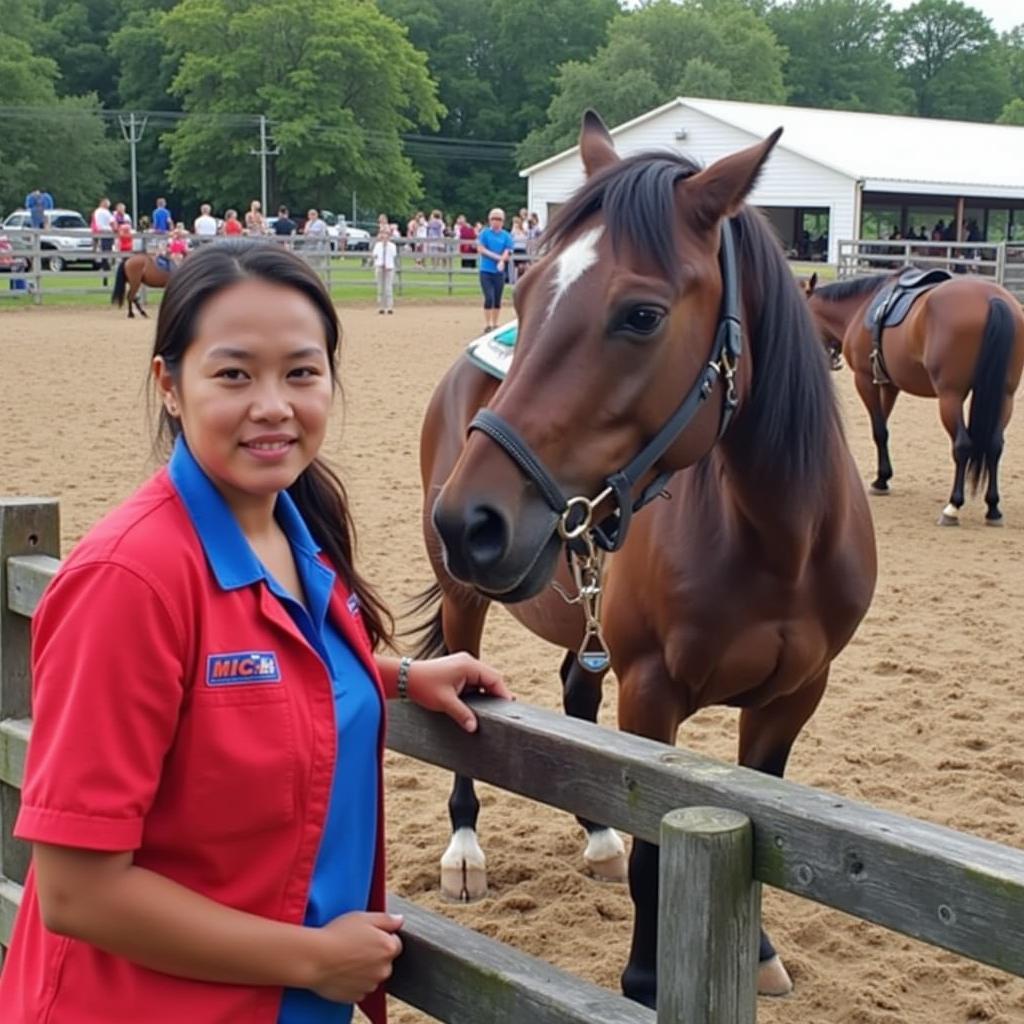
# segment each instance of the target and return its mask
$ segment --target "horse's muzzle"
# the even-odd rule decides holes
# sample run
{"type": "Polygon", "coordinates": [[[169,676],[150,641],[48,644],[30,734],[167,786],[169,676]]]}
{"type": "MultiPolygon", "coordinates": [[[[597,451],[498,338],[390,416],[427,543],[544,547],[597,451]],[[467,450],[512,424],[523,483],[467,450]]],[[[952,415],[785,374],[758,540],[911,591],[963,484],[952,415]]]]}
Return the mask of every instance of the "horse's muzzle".
{"type": "Polygon", "coordinates": [[[479,590],[488,598],[506,603],[513,603],[533,597],[546,587],[553,577],[562,543],[557,531],[557,516],[540,502],[515,520],[497,504],[484,500],[470,501],[448,504],[443,490],[433,508],[432,522],[442,544],[447,570],[456,579],[479,590]]]}

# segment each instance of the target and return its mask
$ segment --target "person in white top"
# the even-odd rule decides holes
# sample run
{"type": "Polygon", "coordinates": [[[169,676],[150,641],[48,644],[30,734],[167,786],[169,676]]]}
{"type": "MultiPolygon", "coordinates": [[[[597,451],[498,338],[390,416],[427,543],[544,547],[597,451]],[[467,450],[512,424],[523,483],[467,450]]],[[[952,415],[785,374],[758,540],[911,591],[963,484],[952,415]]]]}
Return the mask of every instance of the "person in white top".
{"type": "MultiPolygon", "coordinates": [[[[93,235],[93,249],[106,253],[112,252],[114,240],[114,220],[109,198],[100,198],[99,204],[92,213],[90,228],[93,235]]],[[[99,263],[104,273],[110,269],[110,260],[105,258],[99,263]]],[[[103,286],[107,286],[107,279],[104,275],[103,286]]]]}
{"type": "Polygon", "coordinates": [[[217,233],[217,223],[215,218],[211,214],[211,206],[208,204],[202,204],[200,210],[200,216],[195,219],[193,227],[194,234],[201,237],[214,237],[217,233]]]}
{"type": "Polygon", "coordinates": [[[378,314],[393,314],[393,286],[397,257],[397,247],[392,238],[389,227],[382,226],[373,248],[372,255],[377,285],[378,314]]]}

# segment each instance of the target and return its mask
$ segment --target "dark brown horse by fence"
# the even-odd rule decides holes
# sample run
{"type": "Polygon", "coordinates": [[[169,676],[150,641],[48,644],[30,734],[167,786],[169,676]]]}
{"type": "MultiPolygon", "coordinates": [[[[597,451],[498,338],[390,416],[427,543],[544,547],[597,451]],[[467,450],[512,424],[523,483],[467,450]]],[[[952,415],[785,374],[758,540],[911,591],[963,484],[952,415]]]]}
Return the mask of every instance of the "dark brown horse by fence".
{"type": "MultiPolygon", "coordinates": [[[[451,368],[431,399],[421,438],[425,537],[443,601],[426,630],[420,654],[478,649],[489,602],[502,601],[527,628],[568,651],[561,672],[566,713],[595,720],[606,672],[605,641],[620,689],[619,724],[626,731],[673,744],[680,724],[701,707],[721,703],[739,708],[739,761],[752,768],[782,776],[792,744],[823,696],[831,662],[848,642],[869,605],[877,572],[874,539],[867,501],[840,429],[827,363],[803,298],[764,219],[742,204],[779,135],[703,170],[673,153],[648,153],[620,160],[600,118],[587,114],[580,145],[588,180],[549,226],[546,252],[515,291],[520,333],[511,372],[501,384],[464,359],[451,368]]],[[[628,867],[636,915],[630,960],[622,978],[625,994],[654,1006],[659,848],[636,840],[628,867]]],[[[443,886],[454,897],[480,896],[487,882],[474,830],[478,808],[470,780],[459,779],[450,803],[454,838],[442,862],[443,886]]],[[[582,821],[590,836],[586,859],[597,872],[613,876],[624,847],[614,832],[582,821]]],[[[778,994],[789,990],[789,977],[763,934],[759,989],[778,994]]]]}
{"type": "Polygon", "coordinates": [[[124,305],[127,288],[128,318],[134,318],[133,306],[144,319],[148,316],[138,299],[138,293],[143,285],[160,288],[166,287],[171,272],[162,268],[153,256],[141,253],[133,255],[118,263],[111,302],[120,308],[124,305]]]}
{"type": "Polygon", "coordinates": [[[922,294],[899,325],[885,328],[881,335],[881,366],[877,365],[873,332],[864,319],[879,289],[895,280],[894,274],[882,274],[816,287],[816,274],[804,285],[809,304],[826,344],[834,350],[840,346],[845,360],[854,372],[857,391],[869,413],[878,458],[877,475],[870,488],[874,494],[887,494],[893,472],[888,449],[888,420],[900,391],[923,397],[938,397],[940,418],[951,440],[955,468],[951,498],[938,519],[941,526],[958,525],[967,480],[974,490],[986,480],[987,524],[1002,525],[997,471],[1003,448],[1003,438],[1024,364],[1024,314],[1014,296],[996,283],[975,275],[958,275],[922,294]],[[964,403],[972,395],[969,421],[965,424],[964,403]]]}

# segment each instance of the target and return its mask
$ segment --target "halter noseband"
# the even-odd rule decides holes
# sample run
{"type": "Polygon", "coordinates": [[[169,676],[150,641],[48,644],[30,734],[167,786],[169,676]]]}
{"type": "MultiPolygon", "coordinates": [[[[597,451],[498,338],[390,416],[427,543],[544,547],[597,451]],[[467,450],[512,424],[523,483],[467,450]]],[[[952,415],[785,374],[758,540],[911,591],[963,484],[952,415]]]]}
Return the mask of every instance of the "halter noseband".
{"type": "Polygon", "coordinates": [[[559,517],[559,533],[570,545],[590,532],[596,545],[606,551],[617,551],[624,542],[632,515],[660,495],[672,471],[662,472],[645,488],[636,501],[631,500],[633,488],[675,442],[713,391],[716,381],[721,380],[724,388],[723,401],[718,437],[725,433],[738,405],[735,383],[736,366],[742,350],[739,277],[731,222],[724,221],[721,232],[720,262],[723,290],[720,315],[708,363],[672,416],[628,465],[607,477],[601,493],[591,500],[580,495],[567,500],[558,484],[518,432],[497,414],[486,408],[479,410],[467,431],[479,430],[497,443],[535,485],[548,505],[559,517]],[[618,507],[598,525],[592,522],[593,510],[607,497],[613,495],[618,507]]]}

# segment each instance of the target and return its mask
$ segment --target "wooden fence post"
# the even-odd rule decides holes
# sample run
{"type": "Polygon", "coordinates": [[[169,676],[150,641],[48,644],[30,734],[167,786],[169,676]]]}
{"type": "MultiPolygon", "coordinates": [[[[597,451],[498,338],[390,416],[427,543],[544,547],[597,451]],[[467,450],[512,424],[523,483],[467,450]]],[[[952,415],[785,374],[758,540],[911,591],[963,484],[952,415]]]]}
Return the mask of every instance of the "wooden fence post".
{"type": "MultiPolygon", "coordinates": [[[[60,552],[59,507],[55,499],[0,497],[0,720],[11,718],[24,719],[30,716],[30,620],[8,610],[7,559],[13,556],[32,554],[58,557],[60,552]]],[[[11,835],[20,804],[20,794],[16,788],[0,782],[0,876],[22,883],[27,871],[29,855],[27,844],[15,843],[11,835]]]]}
{"type": "Polygon", "coordinates": [[[760,885],[753,880],[753,832],[750,819],[737,811],[694,806],[670,812],[662,819],[661,830],[657,1024],[754,1024],[756,1017],[756,980],[759,947],[760,885]]]}

